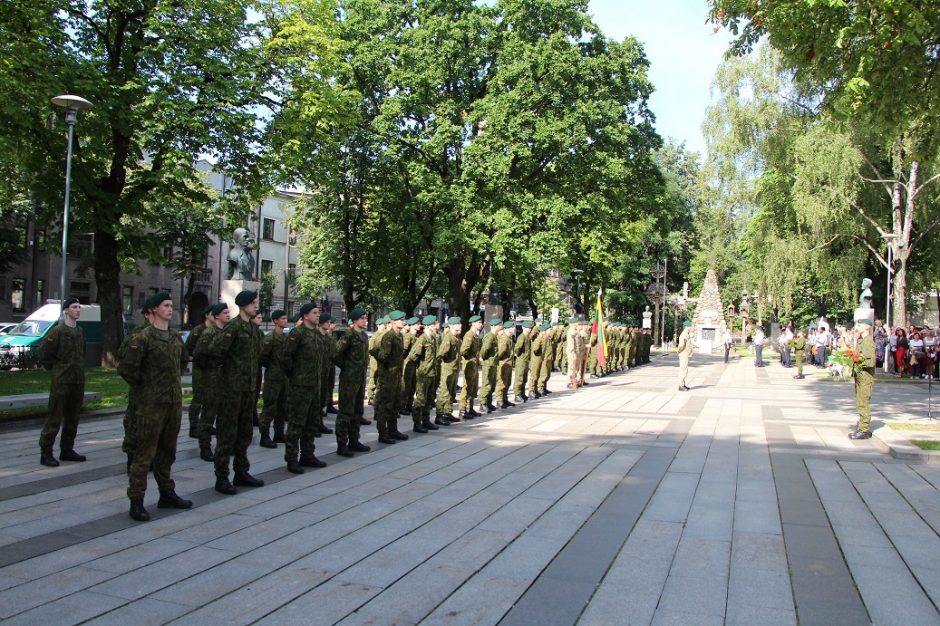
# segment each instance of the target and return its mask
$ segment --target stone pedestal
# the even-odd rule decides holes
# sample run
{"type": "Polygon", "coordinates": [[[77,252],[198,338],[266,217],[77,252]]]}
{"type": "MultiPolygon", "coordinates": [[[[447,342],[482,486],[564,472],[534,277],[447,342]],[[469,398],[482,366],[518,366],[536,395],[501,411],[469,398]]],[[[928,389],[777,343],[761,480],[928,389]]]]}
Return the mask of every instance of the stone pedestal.
{"type": "Polygon", "coordinates": [[[248,290],[259,291],[260,283],[256,281],[240,280],[223,280],[221,288],[221,300],[228,305],[231,317],[234,318],[238,315],[239,308],[235,303],[236,296],[243,290],[248,290]]]}

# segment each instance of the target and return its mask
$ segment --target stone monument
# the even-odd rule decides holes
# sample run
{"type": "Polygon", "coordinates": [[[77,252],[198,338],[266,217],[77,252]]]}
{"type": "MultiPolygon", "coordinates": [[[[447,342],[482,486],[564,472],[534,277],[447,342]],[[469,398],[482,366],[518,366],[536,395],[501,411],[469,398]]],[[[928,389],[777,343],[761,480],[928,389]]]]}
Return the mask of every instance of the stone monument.
{"type": "Polygon", "coordinates": [[[240,291],[247,290],[258,291],[260,283],[254,279],[254,272],[255,262],[252,252],[254,241],[245,228],[238,228],[234,230],[227,259],[228,263],[228,280],[222,281],[220,299],[229,306],[232,317],[237,316],[238,308],[235,304],[235,298],[240,291]]]}
{"type": "Polygon", "coordinates": [[[872,295],[870,288],[872,282],[869,278],[864,278],[861,285],[862,288],[859,299],[859,307],[855,309],[854,318],[856,325],[859,320],[869,320],[873,321],[875,318],[875,313],[871,303],[872,295]]]}
{"type": "Polygon", "coordinates": [[[642,314],[642,328],[647,329],[652,329],[652,313],[650,309],[649,305],[646,305],[644,312],[642,314]]]}
{"type": "Polygon", "coordinates": [[[727,325],[724,316],[724,307],[722,303],[716,273],[712,268],[707,270],[702,289],[698,298],[693,322],[698,352],[704,354],[711,354],[714,350],[722,345],[722,338],[727,325]]]}

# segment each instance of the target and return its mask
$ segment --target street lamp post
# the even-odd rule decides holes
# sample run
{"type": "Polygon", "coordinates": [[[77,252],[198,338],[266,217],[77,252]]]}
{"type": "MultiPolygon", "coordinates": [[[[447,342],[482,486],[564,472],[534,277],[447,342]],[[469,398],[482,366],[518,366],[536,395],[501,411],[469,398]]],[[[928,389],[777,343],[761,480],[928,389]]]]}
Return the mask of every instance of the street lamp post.
{"type": "Polygon", "coordinates": [[[892,326],[890,315],[891,307],[891,300],[893,269],[893,242],[898,236],[893,233],[887,233],[882,236],[886,240],[887,246],[887,262],[886,295],[886,310],[884,323],[888,326],[892,326]]]}
{"type": "Polygon", "coordinates": [[[65,121],[68,126],[68,134],[64,205],[61,252],[60,301],[64,303],[67,296],[66,290],[67,270],[67,248],[70,202],[70,191],[71,163],[73,148],[74,128],[77,121],[78,111],[82,109],[88,109],[93,106],[90,102],[78,96],[65,94],[50,99],[52,103],[66,109],[65,121]]]}
{"type": "Polygon", "coordinates": [[[575,269],[571,272],[575,275],[576,280],[575,313],[577,316],[578,312],[578,306],[580,305],[581,309],[581,313],[585,311],[584,305],[581,301],[581,275],[584,271],[580,269],[575,269]]]}

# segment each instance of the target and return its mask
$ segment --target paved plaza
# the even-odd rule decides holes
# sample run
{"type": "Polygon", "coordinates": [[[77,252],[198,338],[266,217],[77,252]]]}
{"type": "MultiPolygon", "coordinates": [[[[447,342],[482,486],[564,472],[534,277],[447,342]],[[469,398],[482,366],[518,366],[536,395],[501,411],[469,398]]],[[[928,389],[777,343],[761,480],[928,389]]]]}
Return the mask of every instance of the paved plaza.
{"type": "MultiPolygon", "coordinates": [[[[940,467],[893,459],[873,440],[852,442],[846,436],[855,420],[851,385],[818,379],[799,381],[777,364],[757,370],[749,361],[693,356],[688,394],[676,390],[676,357],[664,356],[636,370],[596,380],[576,393],[565,391],[562,375],[553,376],[550,397],[389,446],[376,446],[374,427],[364,427],[372,452],[341,460],[329,435],[317,440],[317,452],[329,467],[296,476],[285,471],[282,451],[251,447],[252,472],[268,485],[226,497],[215,493],[212,466],[199,460],[195,441],[181,433],[175,471],[178,493],[196,502],[190,512],[156,509],[157,487],[151,482],[146,503],[154,521],[137,524],[128,518],[120,417],[83,423],[76,446],[89,462],[46,469],[38,464],[37,426],[0,434],[0,620],[7,624],[449,624],[940,624],[940,467]]],[[[920,385],[886,384],[876,388],[875,417],[914,418],[926,412],[926,389],[920,385]]]]}

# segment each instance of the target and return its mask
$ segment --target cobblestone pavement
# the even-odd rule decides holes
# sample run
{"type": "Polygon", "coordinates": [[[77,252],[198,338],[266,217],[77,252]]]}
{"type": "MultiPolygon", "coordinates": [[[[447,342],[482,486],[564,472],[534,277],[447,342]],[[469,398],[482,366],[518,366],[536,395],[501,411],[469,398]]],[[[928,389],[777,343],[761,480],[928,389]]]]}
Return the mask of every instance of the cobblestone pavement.
{"type": "MultiPolygon", "coordinates": [[[[374,427],[364,427],[374,451],[341,460],[329,435],[317,440],[319,454],[330,466],[295,477],[283,468],[282,451],[251,447],[252,471],[268,484],[227,497],[214,493],[212,467],[199,460],[195,442],[182,433],[175,470],[178,493],[195,501],[195,509],[175,513],[155,508],[156,486],[151,482],[146,503],[155,520],[141,525],[128,519],[119,418],[83,423],[76,448],[90,457],[87,463],[48,468],[38,465],[37,427],[0,435],[0,617],[6,624],[243,624],[750,624],[940,624],[940,467],[893,460],[871,441],[851,442],[846,436],[855,419],[851,385],[820,380],[793,381],[790,370],[696,356],[692,362],[689,393],[675,390],[676,358],[664,356],[637,370],[596,380],[578,392],[563,391],[562,376],[554,375],[551,397],[389,446],[376,446],[374,427]]],[[[914,415],[924,411],[926,394],[906,384],[876,389],[875,417],[914,415]]]]}

